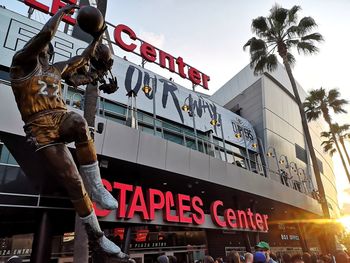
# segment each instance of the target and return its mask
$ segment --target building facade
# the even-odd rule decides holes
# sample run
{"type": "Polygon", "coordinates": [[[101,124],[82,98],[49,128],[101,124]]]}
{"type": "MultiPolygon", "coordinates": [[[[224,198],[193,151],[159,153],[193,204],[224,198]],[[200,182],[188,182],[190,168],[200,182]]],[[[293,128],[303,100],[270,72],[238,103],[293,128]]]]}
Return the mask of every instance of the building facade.
{"type": "MultiPolygon", "coordinates": [[[[322,216],[320,204],[313,193],[316,189],[306,161],[295,158],[293,150],[298,146],[305,149],[294,105],[280,92],[281,98],[285,98],[290,108],[285,112],[267,100],[278,91],[279,86],[265,76],[255,79],[246,68],[233,79],[242,73],[247,80],[238,86],[227,84],[210,98],[184,88],[170,80],[123,59],[115,56],[112,72],[118,77],[119,89],[114,95],[101,94],[98,100],[95,141],[102,176],[106,187],[118,200],[120,205],[117,211],[104,211],[96,207],[102,227],[109,237],[140,262],[154,262],[159,254],[175,255],[181,262],[192,262],[203,258],[205,254],[223,257],[232,250],[245,251],[253,249],[258,240],[269,241],[273,251],[281,253],[286,251],[319,250],[317,238],[319,227],[314,224],[299,223],[300,219],[316,219],[322,216]],[[290,126],[281,126],[278,120],[294,118],[288,121],[295,127],[295,134],[290,134],[290,126]],[[286,172],[295,172],[292,178],[281,176],[282,163],[286,172]],[[277,152],[279,158],[284,154],[284,162],[280,163],[276,153],[266,158],[270,150],[277,152]],[[270,95],[265,94],[267,87],[260,82],[266,82],[271,88],[270,95]],[[235,95],[237,87],[245,93],[235,95]],[[226,92],[233,93],[225,96],[228,100],[220,98],[226,92]],[[145,86],[153,88],[149,94],[145,90],[145,86]],[[241,108],[239,114],[233,113],[237,107],[241,108]],[[296,164],[295,171],[291,168],[292,162],[296,164]]],[[[42,28],[42,24],[1,7],[0,52],[0,138],[1,142],[0,187],[0,262],[17,253],[28,263],[31,253],[36,253],[38,243],[49,240],[46,245],[52,251],[51,256],[55,262],[72,262],[74,235],[74,211],[64,191],[25,141],[22,123],[9,82],[9,68],[13,54],[42,28]],[[45,237],[39,235],[39,229],[46,226],[45,237]]],[[[59,31],[53,41],[55,49],[55,61],[67,59],[79,53],[87,44],[59,31]]],[[[63,84],[63,96],[70,110],[83,114],[84,89],[74,89],[63,84]]],[[[325,177],[334,182],[331,163],[319,156],[323,164],[325,177]]],[[[331,188],[328,199],[336,216],[338,206],[331,188]]],[[[75,153],[73,145],[68,145],[74,157],[75,153]]]]}
{"type": "MultiPolygon", "coordinates": [[[[239,114],[250,121],[254,127],[258,137],[262,140],[264,147],[267,167],[274,172],[271,176],[275,176],[278,170],[284,170],[292,180],[298,179],[303,185],[293,185],[293,187],[317,190],[317,186],[314,178],[311,160],[308,153],[306,142],[304,138],[302,126],[297,104],[294,98],[292,88],[286,72],[280,63],[277,70],[273,72],[265,73],[259,76],[254,76],[252,69],[248,65],[243,69],[215,93],[211,97],[212,100],[239,114]]],[[[323,120],[309,122],[309,126],[314,148],[317,156],[327,200],[330,211],[332,217],[336,218],[340,215],[339,210],[332,159],[329,155],[324,153],[321,144],[322,142],[320,132],[328,130],[327,125],[323,120]]],[[[302,102],[306,97],[306,93],[298,83],[299,92],[302,102]]]]}

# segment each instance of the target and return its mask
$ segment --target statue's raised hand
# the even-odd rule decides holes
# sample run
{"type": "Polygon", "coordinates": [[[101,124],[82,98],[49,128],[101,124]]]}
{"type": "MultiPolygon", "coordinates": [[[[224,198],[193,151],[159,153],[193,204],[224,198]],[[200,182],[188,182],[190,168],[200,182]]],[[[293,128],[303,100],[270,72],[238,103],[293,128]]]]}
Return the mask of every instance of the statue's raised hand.
{"type": "Polygon", "coordinates": [[[73,13],[71,12],[75,9],[79,9],[80,7],[76,5],[70,4],[72,5],[67,5],[61,8],[60,11],[66,14],[68,14],[73,13]]]}

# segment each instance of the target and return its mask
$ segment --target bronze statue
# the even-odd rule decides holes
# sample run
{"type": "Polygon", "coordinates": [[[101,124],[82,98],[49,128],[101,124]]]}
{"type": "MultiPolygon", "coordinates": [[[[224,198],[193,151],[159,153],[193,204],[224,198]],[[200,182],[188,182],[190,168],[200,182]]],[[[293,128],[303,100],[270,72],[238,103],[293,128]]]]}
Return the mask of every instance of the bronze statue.
{"type": "MultiPolygon", "coordinates": [[[[53,54],[53,47],[50,42],[54,36],[62,17],[78,7],[74,5],[67,5],[59,10],[44,26],[40,32],[35,36],[19,51],[14,55],[10,69],[11,83],[19,111],[25,124],[24,129],[28,140],[35,145],[36,151],[48,166],[51,172],[64,186],[78,214],[81,218],[86,228],[90,241],[99,246],[101,250],[120,259],[127,260],[129,255],[124,254],[119,247],[105,237],[101,230],[90,199],[84,187],[89,190],[92,200],[97,202],[103,209],[117,209],[118,203],[103,186],[100,175],[94,143],[90,136],[85,119],[75,112],[68,112],[61,93],[61,79],[65,79],[75,86],[100,80],[105,70],[109,70],[112,62],[107,58],[108,62],[104,69],[98,66],[99,57],[103,60],[104,53],[101,47],[95,58],[95,52],[106,28],[105,23],[103,29],[93,35],[93,40],[81,55],[73,57],[67,61],[59,62],[50,65],[49,61],[53,54]],[[75,141],[77,157],[80,167],[80,174],[65,143],[75,141]],[[93,70],[84,69],[89,65],[91,59],[96,65],[93,70]]],[[[112,86],[116,83],[112,83],[106,85],[112,86]]]]}

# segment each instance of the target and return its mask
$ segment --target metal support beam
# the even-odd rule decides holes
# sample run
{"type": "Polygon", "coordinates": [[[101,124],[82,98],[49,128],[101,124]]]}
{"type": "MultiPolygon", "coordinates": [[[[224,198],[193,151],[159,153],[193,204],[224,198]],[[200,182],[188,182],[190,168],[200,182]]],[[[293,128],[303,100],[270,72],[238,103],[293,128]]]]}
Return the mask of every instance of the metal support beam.
{"type": "Polygon", "coordinates": [[[41,216],[40,221],[40,223],[37,230],[34,235],[33,246],[32,244],[31,262],[41,263],[45,263],[50,261],[51,255],[51,243],[53,234],[52,231],[52,223],[49,215],[47,211],[44,211],[41,216]]]}

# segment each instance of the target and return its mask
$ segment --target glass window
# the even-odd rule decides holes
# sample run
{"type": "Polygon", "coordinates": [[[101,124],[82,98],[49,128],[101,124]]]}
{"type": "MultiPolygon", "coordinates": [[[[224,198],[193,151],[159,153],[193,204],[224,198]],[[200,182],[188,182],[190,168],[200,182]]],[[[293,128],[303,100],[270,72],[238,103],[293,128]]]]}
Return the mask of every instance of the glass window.
{"type": "Polygon", "coordinates": [[[180,133],[182,133],[182,129],[181,128],[174,125],[170,124],[166,122],[163,122],[163,128],[165,128],[171,130],[176,131],[180,133]]]}
{"type": "Polygon", "coordinates": [[[154,129],[152,128],[147,127],[143,126],[141,128],[142,131],[148,134],[150,134],[154,135],[154,129]]]}
{"type": "Polygon", "coordinates": [[[228,151],[227,152],[227,162],[230,163],[234,163],[233,153],[228,151]]]}
{"type": "Polygon", "coordinates": [[[295,144],[296,157],[300,160],[304,162],[305,163],[307,163],[307,155],[306,150],[297,144],[295,144]]]}
{"type": "Polygon", "coordinates": [[[18,164],[12,155],[7,148],[6,148],[4,144],[1,144],[0,153],[0,163],[2,163],[16,165],[18,164]]]}
{"type": "Polygon", "coordinates": [[[117,105],[107,101],[103,101],[102,103],[104,107],[101,108],[105,108],[103,109],[116,113],[118,113],[125,116],[126,112],[126,108],[119,105],[117,105]]]}
{"type": "Polygon", "coordinates": [[[142,121],[153,126],[153,120],[152,116],[150,116],[147,114],[143,113],[142,116],[142,121]]]}
{"type": "Polygon", "coordinates": [[[83,108],[84,94],[84,92],[79,90],[75,90],[69,89],[68,88],[67,95],[66,103],[71,106],[81,109],[83,108]]]}
{"type": "Polygon", "coordinates": [[[220,158],[222,161],[226,161],[225,157],[225,153],[223,149],[220,149],[219,154],[220,152],[220,158]]]}
{"type": "Polygon", "coordinates": [[[176,143],[183,145],[183,137],[178,135],[176,135],[167,131],[164,131],[164,139],[169,140],[176,143]]]}
{"type": "Polygon", "coordinates": [[[207,153],[208,151],[207,152],[207,147],[206,146],[202,140],[198,140],[198,149],[200,152],[207,153]]]}
{"type": "Polygon", "coordinates": [[[188,137],[186,137],[186,146],[189,148],[196,150],[196,147],[195,140],[188,137]]]}
{"type": "Polygon", "coordinates": [[[105,118],[121,124],[125,125],[125,119],[123,119],[120,117],[113,115],[109,113],[106,113],[105,118]]]}
{"type": "Polygon", "coordinates": [[[9,70],[10,69],[1,65],[0,68],[0,79],[10,81],[9,70]]]}
{"type": "Polygon", "coordinates": [[[246,164],[245,159],[241,156],[239,156],[235,155],[235,164],[238,166],[246,169],[246,164]]]}
{"type": "Polygon", "coordinates": [[[323,165],[322,161],[317,158],[317,161],[319,169],[322,174],[324,174],[323,165]]]}

